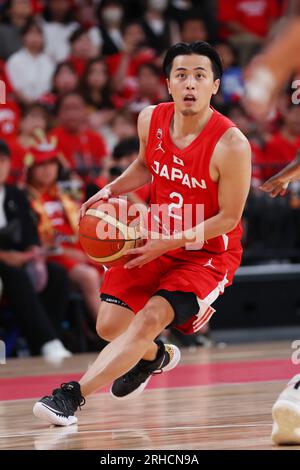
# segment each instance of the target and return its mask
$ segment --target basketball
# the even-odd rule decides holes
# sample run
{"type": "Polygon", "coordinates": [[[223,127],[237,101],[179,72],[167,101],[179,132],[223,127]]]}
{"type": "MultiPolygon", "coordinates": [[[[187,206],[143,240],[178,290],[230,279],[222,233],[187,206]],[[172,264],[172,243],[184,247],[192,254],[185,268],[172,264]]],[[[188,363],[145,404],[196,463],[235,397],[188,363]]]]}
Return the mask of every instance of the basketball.
{"type": "Polygon", "coordinates": [[[125,257],[124,253],[129,249],[135,248],[143,245],[145,241],[141,236],[141,219],[140,215],[135,209],[133,204],[122,198],[111,198],[107,201],[98,201],[90,206],[80,221],[79,226],[79,241],[86,254],[95,262],[107,267],[124,264],[129,261],[130,257],[125,257]]]}

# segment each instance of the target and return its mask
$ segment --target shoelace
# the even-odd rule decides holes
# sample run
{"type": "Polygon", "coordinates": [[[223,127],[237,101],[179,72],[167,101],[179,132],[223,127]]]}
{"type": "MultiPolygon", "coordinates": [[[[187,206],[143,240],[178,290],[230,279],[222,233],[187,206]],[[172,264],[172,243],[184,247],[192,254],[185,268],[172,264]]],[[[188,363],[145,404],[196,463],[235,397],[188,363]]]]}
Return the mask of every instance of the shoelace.
{"type": "Polygon", "coordinates": [[[51,398],[55,405],[61,408],[62,406],[63,411],[69,413],[70,409],[70,401],[74,412],[78,407],[81,411],[81,406],[85,405],[85,398],[77,394],[74,390],[70,390],[67,386],[69,384],[63,383],[59,389],[53,390],[52,396],[47,396],[43,398],[51,398]]]}
{"type": "MultiPolygon", "coordinates": [[[[159,369],[149,370],[145,370],[142,365],[138,363],[138,364],[125,374],[123,378],[123,382],[127,383],[130,382],[132,378],[135,378],[141,376],[142,379],[146,380],[149,375],[158,375],[164,372],[161,366],[159,369]]],[[[163,364],[164,360],[163,360],[161,364],[163,364]]]]}
{"type": "Polygon", "coordinates": [[[64,383],[62,383],[60,387],[60,388],[64,393],[68,393],[74,405],[81,410],[81,406],[84,406],[86,402],[85,398],[80,394],[77,393],[73,390],[69,390],[71,389],[67,388],[68,384],[64,383]]]}

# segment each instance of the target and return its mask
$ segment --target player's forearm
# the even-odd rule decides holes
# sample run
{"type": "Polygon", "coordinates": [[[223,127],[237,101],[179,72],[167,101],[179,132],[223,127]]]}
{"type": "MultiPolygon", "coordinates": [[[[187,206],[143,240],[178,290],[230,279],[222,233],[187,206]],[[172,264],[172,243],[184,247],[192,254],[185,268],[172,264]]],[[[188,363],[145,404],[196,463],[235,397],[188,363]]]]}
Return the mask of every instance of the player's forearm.
{"type": "Polygon", "coordinates": [[[266,49],[262,56],[263,63],[266,67],[270,66],[275,71],[279,78],[286,79],[290,74],[290,70],[295,70],[299,63],[300,47],[299,35],[300,29],[300,17],[296,16],[291,18],[287,23],[282,31],[270,45],[266,49]],[[285,67],[282,66],[282,61],[284,61],[285,67]]]}
{"type": "Polygon", "coordinates": [[[300,179],[300,151],[296,158],[279,172],[275,175],[278,178],[282,179],[283,182],[288,182],[286,183],[300,179]]]}
{"type": "Polygon", "coordinates": [[[126,194],[137,189],[150,181],[151,177],[151,174],[146,166],[137,158],[124,172],[124,173],[111,183],[107,186],[111,191],[111,195],[116,196],[126,194]]]}

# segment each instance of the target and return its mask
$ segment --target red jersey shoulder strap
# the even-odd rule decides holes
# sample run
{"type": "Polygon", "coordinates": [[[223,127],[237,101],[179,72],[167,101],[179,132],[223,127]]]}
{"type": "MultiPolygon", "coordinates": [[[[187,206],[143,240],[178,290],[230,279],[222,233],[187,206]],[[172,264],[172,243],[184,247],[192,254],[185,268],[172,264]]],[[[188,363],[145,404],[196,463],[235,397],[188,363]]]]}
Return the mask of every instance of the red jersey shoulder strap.
{"type": "Polygon", "coordinates": [[[213,108],[212,108],[214,113],[212,125],[209,130],[212,138],[214,140],[217,142],[228,129],[237,126],[231,120],[217,111],[213,108]]]}
{"type": "Polygon", "coordinates": [[[149,131],[147,146],[148,147],[151,138],[153,139],[157,139],[161,140],[163,136],[164,124],[165,126],[167,115],[170,109],[175,104],[172,102],[168,103],[161,103],[157,105],[153,111],[151,118],[150,124],[149,131]]]}

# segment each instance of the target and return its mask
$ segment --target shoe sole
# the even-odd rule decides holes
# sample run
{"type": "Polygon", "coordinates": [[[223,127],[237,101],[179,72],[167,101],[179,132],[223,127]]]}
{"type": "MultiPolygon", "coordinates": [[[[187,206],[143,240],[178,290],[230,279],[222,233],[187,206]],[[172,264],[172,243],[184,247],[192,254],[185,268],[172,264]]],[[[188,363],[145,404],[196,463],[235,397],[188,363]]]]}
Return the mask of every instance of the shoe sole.
{"type": "Polygon", "coordinates": [[[33,414],[38,418],[52,424],[60,426],[68,426],[77,423],[77,417],[75,416],[69,416],[68,418],[64,417],[57,416],[56,413],[49,408],[44,404],[41,402],[36,402],[33,408],[33,414]]]}
{"type": "MultiPolygon", "coordinates": [[[[174,352],[173,356],[168,364],[164,367],[162,369],[163,372],[167,372],[175,368],[179,362],[181,358],[181,353],[178,347],[174,345],[165,344],[165,348],[172,348],[173,352],[174,352]]],[[[152,376],[151,374],[146,380],[146,381],[141,384],[138,388],[129,394],[124,396],[120,397],[117,396],[112,393],[112,388],[110,389],[110,393],[113,398],[117,400],[127,400],[135,397],[139,395],[143,392],[146,387],[152,376]]]]}
{"type": "Polygon", "coordinates": [[[281,400],[276,402],[272,410],[272,414],[274,422],[272,434],[272,440],[275,445],[295,445],[300,444],[300,412],[299,407],[288,401],[281,400]]]}

